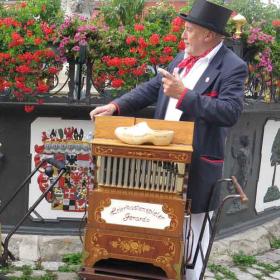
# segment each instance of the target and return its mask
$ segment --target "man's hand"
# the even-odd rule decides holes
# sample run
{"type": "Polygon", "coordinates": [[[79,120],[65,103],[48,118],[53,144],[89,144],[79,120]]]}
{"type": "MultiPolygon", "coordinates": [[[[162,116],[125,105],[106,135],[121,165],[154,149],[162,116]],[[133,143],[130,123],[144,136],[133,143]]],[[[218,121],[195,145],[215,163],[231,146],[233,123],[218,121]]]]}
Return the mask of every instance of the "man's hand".
{"type": "Polygon", "coordinates": [[[158,72],[163,76],[162,81],[164,90],[164,94],[170,97],[172,97],[176,99],[179,99],[182,93],[184,92],[185,88],[185,87],[178,74],[176,72],[175,75],[170,74],[169,72],[161,68],[158,68],[158,72]]]}
{"type": "Polygon", "coordinates": [[[93,121],[96,116],[108,116],[113,115],[113,114],[116,110],[117,109],[115,105],[111,103],[106,105],[97,107],[93,110],[90,113],[90,117],[93,121]]]}

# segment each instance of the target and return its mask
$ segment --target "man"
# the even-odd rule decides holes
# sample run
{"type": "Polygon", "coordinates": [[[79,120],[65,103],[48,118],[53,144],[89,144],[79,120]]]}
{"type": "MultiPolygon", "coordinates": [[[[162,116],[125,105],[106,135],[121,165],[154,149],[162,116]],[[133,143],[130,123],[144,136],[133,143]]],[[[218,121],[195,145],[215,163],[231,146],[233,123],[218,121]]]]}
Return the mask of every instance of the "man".
{"type": "MultiPolygon", "coordinates": [[[[194,230],[195,244],[200,232],[202,222],[206,211],[214,210],[218,205],[219,197],[216,193],[213,202],[209,207],[209,198],[215,182],[221,177],[224,158],[224,146],[228,128],[234,125],[237,121],[243,108],[243,89],[244,81],[247,75],[247,67],[244,61],[223,45],[223,39],[226,34],[224,29],[232,11],[205,0],[196,0],[189,15],[180,14],[181,18],[185,20],[185,29],[182,35],[186,45],[185,52],[179,54],[170,64],[166,70],[159,69],[160,74],[109,104],[98,107],[90,112],[91,119],[99,115],[107,115],[132,113],[156,102],[155,118],[169,120],[194,121],[195,125],[193,145],[194,149],[188,182],[187,197],[192,199],[192,226],[194,230]]],[[[199,279],[202,264],[200,256],[196,262],[194,271],[187,271],[187,280],[199,279]]],[[[205,229],[204,252],[206,251],[209,241],[209,232],[205,229]]]]}

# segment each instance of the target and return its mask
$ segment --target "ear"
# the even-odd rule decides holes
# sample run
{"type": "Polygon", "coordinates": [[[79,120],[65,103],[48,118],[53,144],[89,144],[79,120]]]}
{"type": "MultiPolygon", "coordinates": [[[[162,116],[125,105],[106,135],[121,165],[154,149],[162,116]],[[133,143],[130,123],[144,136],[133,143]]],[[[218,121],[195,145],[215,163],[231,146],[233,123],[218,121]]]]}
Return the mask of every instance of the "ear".
{"type": "Polygon", "coordinates": [[[208,42],[206,43],[210,42],[215,39],[215,33],[212,31],[208,30],[205,35],[205,42],[208,42]]]}

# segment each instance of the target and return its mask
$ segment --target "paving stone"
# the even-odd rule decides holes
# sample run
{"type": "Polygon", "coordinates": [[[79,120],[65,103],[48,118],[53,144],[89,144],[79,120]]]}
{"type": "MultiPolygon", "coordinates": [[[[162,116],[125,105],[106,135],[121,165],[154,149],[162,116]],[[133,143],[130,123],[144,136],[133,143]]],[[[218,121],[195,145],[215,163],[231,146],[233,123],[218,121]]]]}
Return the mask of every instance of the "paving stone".
{"type": "Polygon", "coordinates": [[[275,253],[274,251],[266,253],[263,255],[263,256],[267,258],[272,260],[274,262],[280,262],[280,254],[275,253]]]}
{"type": "Polygon", "coordinates": [[[269,264],[273,261],[271,259],[264,255],[258,255],[260,256],[256,256],[256,259],[257,261],[269,264]]]}
{"type": "Polygon", "coordinates": [[[15,272],[7,274],[8,275],[4,275],[9,279],[11,277],[19,277],[17,278],[22,277],[23,273],[22,271],[15,271],[15,272]]]}
{"type": "Polygon", "coordinates": [[[231,267],[231,272],[232,270],[233,274],[234,272],[238,280],[257,280],[259,279],[247,272],[242,271],[238,268],[237,267],[233,267],[232,269],[231,267]]]}
{"type": "Polygon", "coordinates": [[[262,272],[260,270],[253,268],[250,267],[246,269],[248,273],[252,274],[250,275],[262,274],[262,272]]]}
{"type": "Polygon", "coordinates": [[[280,249],[275,249],[273,252],[280,255],[280,249]]]}
{"type": "Polygon", "coordinates": [[[27,260],[23,261],[16,261],[12,263],[14,267],[20,268],[24,266],[30,266],[33,270],[36,266],[36,265],[34,261],[30,261],[27,260]]]}
{"type": "Polygon", "coordinates": [[[207,269],[206,270],[204,276],[207,277],[214,277],[215,276],[214,273],[213,273],[207,269]]]}
{"type": "Polygon", "coordinates": [[[79,278],[77,274],[77,273],[62,272],[58,272],[54,274],[58,275],[57,276],[57,280],[78,280],[79,278]]]}
{"type": "Polygon", "coordinates": [[[64,262],[42,262],[41,265],[44,270],[55,271],[56,271],[60,268],[59,267],[66,265],[65,264],[64,262]]]}
{"type": "Polygon", "coordinates": [[[32,277],[40,277],[45,275],[46,273],[46,271],[42,270],[33,270],[32,275],[32,277]]]}
{"type": "Polygon", "coordinates": [[[271,274],[269,275],[275,279],[280,279],[280,271],[277,271],[271,274]]]}

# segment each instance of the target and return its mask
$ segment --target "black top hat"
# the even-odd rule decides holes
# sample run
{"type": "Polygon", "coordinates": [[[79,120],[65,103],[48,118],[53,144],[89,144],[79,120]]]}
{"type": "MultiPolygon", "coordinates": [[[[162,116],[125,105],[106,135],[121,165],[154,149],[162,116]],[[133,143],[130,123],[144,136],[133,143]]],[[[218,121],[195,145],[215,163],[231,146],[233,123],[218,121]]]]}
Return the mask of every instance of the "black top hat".
{"type": "Polygon", "coordinates": [[[228,36],[224,29],[229,18],[232,12],[231,10],[216,4],[209,2],[205,0],[197,0],[194,4],[189,14],[187,15],[180,12],[180,17],[185,20],[192,23],[199,25],[223,35],[228,36]]]}

